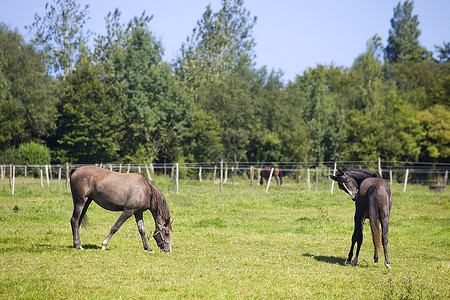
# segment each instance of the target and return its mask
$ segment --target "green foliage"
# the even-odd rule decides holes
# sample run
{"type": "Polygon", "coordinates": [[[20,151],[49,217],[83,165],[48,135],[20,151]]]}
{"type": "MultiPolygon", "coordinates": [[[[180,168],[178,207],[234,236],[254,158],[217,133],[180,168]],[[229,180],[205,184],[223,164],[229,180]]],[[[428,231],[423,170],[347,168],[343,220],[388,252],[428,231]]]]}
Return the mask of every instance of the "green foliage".
{"type": "Polygon", "coordinates": [[[28,143],[20,145],[18,149],[23,164],[30,165],[41,165],[50,164],[51,160],[51,155],[50,150],[47,146],[39,144],[35,142],[28,142],[28,143]]]}
{"type": "Polygon", "coordinates": [[[426,110],[419,112],[419,119],[426,133],[426,137],[423,138],[422,143],[422,156],[428,160],[441,161],[447,161],[450,157],[450,110],[448,106],[442,105],[435,105],[426,110]]]}
{"type": "Polygon", "coordinates": [[[291,82],[284,83],[282,70],[269,72],[265,66],[256,70],[253,31],[257,19],[245,8],[243,0],[223,0],[218,12],[208,6],[181,50],[174,65],[163,61],[163,45],[149,28],[152,18],[144,13],[122,25],[118,8],[106,16],[106,34],[97,36],[92,50],[86,46],[87,37],[84,28],[88,15],[87,6],[83,9],[72,0],[56,0],[47,5],[45,16],[35,16],[35,22],[28,28],[34,36],[33,43],[41,52],[26,44],[18,33],[0,25],[0,149],[4,161],[17,161],[16,147],[30,141],[45,141],[52,152],[53,161],[78,163],[145,162],[256,161],[320,161],[343,160],[412,160],[446,162],[449,158],[448,101],[450,97],[450,70],[448,62],[448,41],[440,47],[437,61],[419,43],[420,34],[418,16],[413,15],[413,1],[406,1],[395,6],[386,49],[378,33],[368,40],[366,51],[357,57],[350,69],[332,65],[318,65],[301,73],[291,82]],[[45,71],[64,80],[59,81],[44,75],[45,71]]]}
{"type": "Polygon", "coordinates": [[[9,148],[16,148],[20,144],[29,140],[45,138],[53,132],[57,115],[56,107],[57,99],[55,94],[56,88],[55,83],[49,78],[44,75],[44,64],[41,62],[39,54],[34,50],[32,46],[24,43],[22,38],[18,32],[9,30],[5,25],[0,24],[0,151],[9,148]]]}
{"type": "Polygon", "coordinates": [[[118,160],[120,147],[119,141],[123,139],[123,130],[121,129],[122,119],[120,114],[120,110],[116,109],[121,106],[109,93],[110,88],[103,83],[99,74],[101,71],[89,61],[89,57],[82,56],[77,66],[77,69],[68,76],[64,86],[63,93],[64,96],[60,110],[60,117],[57,131],[59,144],[58,147],[60,154],[65,153],[61,158],[71,158],[72,162],[86,163],[105,162],[111,162],[118,160]]]}

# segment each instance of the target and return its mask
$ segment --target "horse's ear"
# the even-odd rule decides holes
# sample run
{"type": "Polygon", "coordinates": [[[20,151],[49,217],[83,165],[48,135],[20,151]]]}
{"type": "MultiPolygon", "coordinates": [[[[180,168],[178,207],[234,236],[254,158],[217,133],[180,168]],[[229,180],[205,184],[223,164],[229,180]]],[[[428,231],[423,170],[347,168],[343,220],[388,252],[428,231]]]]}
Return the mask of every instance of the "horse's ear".
{"type": "Polygon", "coordinates": [[[329,175],[332,180],[337,181],[338,181],[338,177],[331,175],[329,175]]]}

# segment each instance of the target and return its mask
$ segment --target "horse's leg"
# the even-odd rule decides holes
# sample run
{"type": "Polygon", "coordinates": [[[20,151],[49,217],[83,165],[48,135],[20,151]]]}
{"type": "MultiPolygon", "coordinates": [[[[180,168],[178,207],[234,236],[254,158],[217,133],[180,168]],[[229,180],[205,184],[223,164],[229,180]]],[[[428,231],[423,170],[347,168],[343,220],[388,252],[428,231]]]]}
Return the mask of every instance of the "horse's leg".
{"type": "Polygon", "coordinates": [[[360,250],[363,240],[363,228],[365,219],[364,217],[360,217],[362,218],[355,219],[355,225],[356,241],[357,245],[356,252],[355,256],[353,260],[353,264],[355,267],[358,263],[358,259],[360,250]]]}
{"type": "Polygon", "coordinates": [[[74,248],[79,249],[83,249],[81,245],[79,229],[81,222],[82,218],[86,212],[87,208],[89,205],[91,201],[86,197],[80,197],[74,196],[73,198],[74,208],[71,220],[71,224],[73,236],[73,244],[74,248]]]}
{"type": "Polygon", "coordinates": [[[153,249],[150,248],[148,244],[146,237],[145,233],[146,235],[143,219],[143,213],[141,212],[137,213],[135,213],[135,217],[139,232],[141,236],[143,244],[144,249],[149,251],[154,252],[153,249]]]}
{"type": "Polygon", "coordinates": [[[131,210],[124,210],[116,222],[111,229],[109,234],[108,235],[102,243],[102,250],[105,250],[108,243],[111,238],[119,229],[123,224],[134,212],[131,210]]]}
{"type": "Polygon", "coordinates": [[[348,257],[345,263],[348,264],[350,264],[353,256],[354,246],[356,242],[356,230],[355,230],[352,236],[352,240],[351,247],[349,252],[348,257]]]}
{"type": "Polygon", "coordinates": [[[387,235],[389,230],[389,226],[388,223],[389,217],[385,217],[381,220],[382,232],[382,241],[385,259],[385,266],[388,268],[390,268],[390,262],[388,256],[388,252],[387,247],[388,243],[388,239],[387,235]]]}
{"type": "Polygon", "coordinates": [[[360,218],[358,217],[357,212],[355,212],[354,219],[354,231],[352,235],[352,240],[351,247],[349,252],[348,257],[345,263],[348,264],[350,264],[352,260],[353,256],[354,246],[357,240],[358,230],[357,230],[360,218]]]}

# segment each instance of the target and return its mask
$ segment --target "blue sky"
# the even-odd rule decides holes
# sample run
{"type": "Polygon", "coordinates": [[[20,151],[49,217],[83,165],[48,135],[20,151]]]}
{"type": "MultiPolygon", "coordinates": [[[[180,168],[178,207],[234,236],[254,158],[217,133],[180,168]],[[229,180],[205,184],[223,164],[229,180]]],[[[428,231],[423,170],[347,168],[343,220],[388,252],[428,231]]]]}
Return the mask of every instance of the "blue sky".
{"type": "MultiPolygon", "coordinates": [[[[271,69],[284,71],[284,80],[294,80],[297,74],[301,75],[309,67],[314,67],[318,64],[333,64],[339,66],[350,67],[357,56],[364,52],[367,40],[376,34],[382,36],[385,47],[394,7],[400,2],[395,0],[244,0],[245,6],[258,20],[253,32],[257,44],[255,48],[257,67],[266,66],[271,69]]],[[[209,2],[215,12],[221,7],[221,0],[77,0],[82,7],[89,3],[89,20],[86,26],[96,34],[105,34],[105,16],[117,7],[122,13],[122,22],[125,23],[135,16],[140,16],[144,9],[148,15],[154,15],[150,25],[150,30],[162,41],[165,51],[165,60],[171,62],[176,58],[182,45],[193,30],[209,2]]],[[[441,46],[444,41],[450,41],[450,0],[415,0],[413,13],[419,16],[421,35],[419,39],[421,45],[434,52],[436,44],[441,46]]],[[[6,23],[11,29],[18,29],[28,41],[28,34],[24,27],[33,23],[35,14],[44,15],[46,2],[53,3],[53,0],[1,0],[0,22],[6,23]]]]}

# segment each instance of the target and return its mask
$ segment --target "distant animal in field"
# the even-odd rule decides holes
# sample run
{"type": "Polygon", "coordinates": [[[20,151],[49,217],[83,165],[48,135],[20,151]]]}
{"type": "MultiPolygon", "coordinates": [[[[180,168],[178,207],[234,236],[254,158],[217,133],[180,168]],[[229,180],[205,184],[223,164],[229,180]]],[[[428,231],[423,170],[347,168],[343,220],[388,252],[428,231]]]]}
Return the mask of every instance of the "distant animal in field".
{"type": "Polygon", "coordinates": [[[155,222],[155,229],[153,236],[160,249],[165,252],[170,252],[172,248],[171,240],[172,222],[167,201],[162,192],[143,175],[135,173],[119,173],[92,166],[84,166],[72,170],[70,176],[70,183],[74,207],[71,222],[73,237],[73,246],[78,249],[82,249],[80,238],[79,228],[88,208],[92,201],[96,202],[100,206],[105,209],[113,211],[122,211],[122,213],[111,229],[110,232],[102,243],[102,250],[106,249],[107,244],[111,238],[128,218],[134,215],[142,241],[145,250],[153,251],[149,246],[145,234],[145,230],[143,218],[143,211],[150,210],[155,222]]]}
{"type": "Polygon", "coordinates": [[[330,178],[334,180],[338,183],[340,189],[348,193],[355,202],[356,208],[354,218],[355,226],[350,251],[346,263],[351,263],[352,261],[354,246],[357,243],[356,255],[353,259],[353,265],[357,266],[359,254],[363,239],[363,226],[366,218],[369,218],[375,250],[374,251],[374,261],[378,263],[378,249],[380,249],[380,234],[379,223],[381,222],[382,233],[381,236],[385,259],[385,266],[390,268],[387,245],[388,245],[389,217],[393,202],[389,184],[377,173],[373,173],[367,170],[353,169],[339,169],[336,176],[330,175],[330,178]]]}
{"type": "Polygon", "coordinates": [[[260,179],[260,183],[262,186],[264,182],[264,178],[267,182],[269,180],[270,174],[273,167],[273,172],[272,177],[274,177],[277,183],[277,185],[282,185],[282,171],[280,168],[273,166],[265,166],[262,170],[260,175],[261,175],[260,179]]]}

